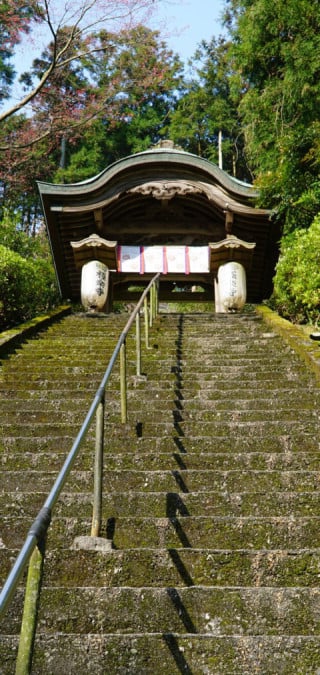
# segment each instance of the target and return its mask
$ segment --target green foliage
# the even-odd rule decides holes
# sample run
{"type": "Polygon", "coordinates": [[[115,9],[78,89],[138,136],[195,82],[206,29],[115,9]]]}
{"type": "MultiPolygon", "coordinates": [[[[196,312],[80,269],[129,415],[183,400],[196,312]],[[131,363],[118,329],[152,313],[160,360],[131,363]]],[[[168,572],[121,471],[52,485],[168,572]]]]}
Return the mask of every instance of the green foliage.
{"type": "Polygon", "coordinates": [[[234,66],[241,78],[243,94],[239,108],[246,145],[247,156],[261,191],[261,201],[278,212],[287,233],[299,225],[309,226],[315,214],[320,208],[320,201],[312,212],[307,213],[302,207],[300,199],[319,175],[319,118],[320,88],[319,84],[320,16],[319,3],[306,0],[277,0],[271,4],[269,0],[229,0],[226,20],[234,42],[231,53],[234,66]]]}
{"type": "Polygon", "coordinates": [[[251,180],[246,161],[243,144],[244,140],[241,129],[238,108],[241,92],[237,82],[230,58],[230,44],[222,38],[218,40],[213,39],[209,42],[202,42],[191,62],[194,70],[194,78],[187,84],[186,92],[180,99],[175,110],[172,114],[169,132],[172,140],[189,152],[205,157],[214,162],[218,163],[219,147],[219,135],[222,139],[221,147],[223,162],[223,168],[232,175],[242,180],[251,180]]]}
{"type": "Polygon", "coordinates": [[[53,179],[58,182],[76,182],[90,178],[118,159],[147,149],[168,134],[170,115],[175,106],[182,81],[182,64],[178,57],[172,53],[161,39],[159,33],[142,26],[138,26],[130,31],[121,31],[118,35],[102,32],[96,37],[96,53],[85,60],[83,65],[95,90],[103,94],[104,104],[94,119],[83,131],[82,135],[72,145],[68,142],[67,162],[57,170],[53,179]]]}
{"type": "Polygon", "coordinates": [[[40,254],[40,241],[36,238],[28,236],[27,233],[21,230],[21,219],[18,213],[5,208],[3,211],[3,216],[0,222],[0,241],[2,245],[14,251],[23,257],[34,256],[40,254]]]}
{"type": "Polygon", "coordinates": [[[28,260],[13,251],[0,244],[0,276],[1,280],[0,291],[0,332],[14,325],[31,318],[40,312],[52,307],[57,298],[57,290],[52,268],[48,262],[40,259],[34,260],[28,260]]]}
{"type": "Polygon", "coordinates": [[[58,300],[58,293],[54,270],[49,252],[47,240],[42,230],[34,237],[28,236],[21,228],[19,214],[5,209],[0,225],[0,276],[1,280],[0,293],[0,331],[33,317],[38,313],[48,309],[56,304],[58,300]]]}
{"type": "Polygon", "coordinates": [[[283,239],[281,254],[277,265],[274,286],[273,302],[279,313],[295,322],[318,321],[320,317],[320,213],[315,219],[308,230],[297,230],[283,239]]]}
{"type": "Polygon", "coordinates": [[[22,32],[28,32],[29,21],[31,20],[33,11],[32,3],[27,3],[22,0],[0,0],[0,101],[8,97],[10,93],[10,86],[14,80],[15,71],[11,62],[14,52],[14,47],[20,40],[22,32]]]}

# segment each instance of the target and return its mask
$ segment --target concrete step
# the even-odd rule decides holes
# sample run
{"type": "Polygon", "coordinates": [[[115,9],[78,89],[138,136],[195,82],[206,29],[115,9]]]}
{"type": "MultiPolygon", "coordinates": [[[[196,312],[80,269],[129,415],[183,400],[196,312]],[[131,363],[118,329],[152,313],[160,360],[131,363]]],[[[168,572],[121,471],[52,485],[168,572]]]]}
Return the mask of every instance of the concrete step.
{"type": "MultiPolygon", "coordinates": [[[[269,424],[278,423],[297,422],[297,415],[299,411],[299,423],[310,423],[315,425],[320,422],[319,411],[312,406],[303,408],[279,408],[268,410],[240,410],[236,408],[230,411],[226,410],[218,410],[214,407],[203,409],[182,410],[173,404],[166,407],[161,405],[156,411],[151,405],[149,409],[130,407],[130,417],[138,416],[148,428],[154,423],[158,425],[162,424],[166,427],[171,424],[179,423],[182,429],[191,422],[194,433],[196,426],[215,422],[228,425],[233,423],[246,424],[265,423],[269,424]]],[[[70,410],[48,410],[44,407],[40,410],[31,409],[22,411],[17,407],[16,411],[4,411],[2,417],[3,428],[12,422],[16,429],[19,424],[23,427],[31,424],[35,427],[46,424],[51,425],[64,425],[68,426],[76,423],[81,426],[85,416],[83,410],[70,404],[70,410]]],[[[107,423],[118,423],[121,409],[119,401],[106,406],[106,415],[107,423]]],[[[87,411],[90,405],[86,405],[87,411]]]]}
{"type": "MultiPolygon", "coordinates": [[[[320,547],[319,516],[299,518],[290,516],[280,517],[233,517],[187,516],[155,519],[151,513],[149,518],[133,518],[113,517],[113,513],[103,524],[102,536],[111,529],[113,544],[116,549],[147,548],[159,549],[164,548],[173,548],[181,546],[192,548],[207,548],[223,549],[228,541],[229,550],[244,548],[255,550],[267,550],[276,549],[320,547]]],[[[49,534],[48,545],[55,546],[72,545],[74,537],[90,535],[91,520],[82,520],[80,516],[76,518],[55,519],[49,534]]],[[[7,548],[11,548],[13,543],[22,545],[25,537],[20,535],[25,527],[24,523],[11,519],[3,519],[2,533],[2,541],[7,548]]]]}
{"type": "MultiPolygon", "coordinates": [[[[170,421],[160,422],[145,421],[143,417],[137,414],[132,424],[125,427],[126,434],[132,438],[141,437],[152,438],[177,437],[182,439],[187,438],[198,438],[200,432],[202,438],[225,437],[234,437],[245,433],[249,437],[255,437],[258,445],[260,437],[265,437],[269,433],[274,436],[278,433],[282,436],[294,436],[298,434],[313,434],[318,426],[313,416],[307,415],[306,419],[296,417],[292,420],[278,419],[271,421],[263,420],[244,422],[236,416],[234,420],[228,421],[221,420],[213,421],[203,421],[199,430],[195,428],[195,423],[192,419],[186,420],[180,420],[178,415],[170,421]]],[[[81,426],[81,420],[77,423],[66,422],[52,423],[39,422],[35,425],[32,421],[12,424],[5,421],[2,425],[2,433],[3,437],[21,436],[33,438],[46,438],[52,436],[60,437],[66,435],[72,438],[76,437],[81,426]]],[[[105,427],[105,432],[107,439],[122,433],[120,416],[118,416],[118,423],[106,422],[105,427]]],[[[90,429],[90,434],[94,435],[94,423],[90,429]]]]}
{"type": "MultiPolygon", "coordinates": [[[[291,428],[289,433],[276,427],[270,435],[267,428],[265,435],[261,434],[257,437],[253,435],[248,436],[244,433],[236,436],[230,434],[226,435],[199,436],[183,437],[176,434],[171,436],[141,436],[142,429],[135,426],[126,427],[126,436],[109,432],[105,436],[105,451],[107,456],[111,453],[117,454],[154,452],[159,453],[178,453],[184,455],[191,453],[222,453],[226,454],[259,452],[275,454],[282,453],[289,454],[299,452],[312,452],[316,453],[320,451],[320,439],[313,434],[291,428]]],[[[69,435],[64,427],[62,438],[55,428],[44,436],[29,435],[32,428],[28,429],[29,437],[26,433],[26,429],[19,429],[20,435],[12,435],[12,429],[8,427],[0,443],[0,450],[2,454],[2,462],[13,453],[16,454],[28,452],[39,453],[61,453],[65,456],[71,448],[75,437],[75,428],[69,435]]],[[[90,437],[84,441],[82,454],[87,452],[91,453],[94,446],[93,431],[90,437]]]]}
{"type": "MultiPolygon", "coordinates": [[[[292,408],[318,410],[320,401],[320,392],[313,389],[304,392],[303,401],[301,401],[301,393],[299,389],[294,390],[288,388],[272,390],[269,396],[257,395],[256,391],[247,392],[241,400],[237,391],[233,389],[222,391],[209,390],[197,391],[196,395],[191,391],[170,389],[163,390],[158,387],[153,387],[151,392],[147,382],[143,389],[139,387],[139,397],[137,401],[136,388],[130,387],[130,380],[127,395],[131,411],[142,410],[150,402],[151,398],[156,401],[161,394],[161,409],[166,410],[171,410],[175,407],[185,411],[199,410],[230,411],[231,407],[237,410],[262,410],[267,413],[276,409],[285,410],[292,410],[292,408]]],[[[55,390],[22,390],[14,391],[7,390],[8,398],[1,403],[1,409],[7,413],[23,409],[23,411],[54,410],[68,411],[72,408],[80,409],[83,413],[92,400],[94,392],[83,389],[68,389],[62,387],[55,390]],[[72,392],[72,402],[68,399],[67,394],[72,392]]],[[[106,394],[106,405],[119,406],[119,386],[115,387],[108,387],[106,394]]]]}
{"type": "MultiPolygon", "coordinates": [[[[305,470],[320,471],[320,452],[290,452],[286,453],[246,452],[235,452],[231,458],[230,454],[218,452],[185,453],[176,451],[167,453],[155,451],[144,452],[142,448],[139,454],[135,448],[131,448],[131,452],[119,454],[105,452],[104,459],[104,470],[116,470],[173,471],[177,469],[190,470],[216,470],[220,471],[233,469],[268,470],[305,470]]],[[[41,471],[45,467],[59,471],[66,456],[66,450],[59,448],[50,452],[29,452],[26,446],[25,451],[17,453],[13,447],[11,453],[7,452],[0,458],[0,464],[6,470],[32,470],[41,471]]],[[[82,452],[76,463],[76,470],[87,471],[92,470],[93,454],[93,446],[91,452],[82,452]]]]}
{"type": "MultiPolygon", "coordinates": [[[[279,517],[191,516],[178,516],[167,518],[155,518],[152,512],[148,518],[130,517],[115,517],[111,511],[109,518],[102,523],[101,536],[111,539],[116,550],[127,550],[139,548],[170,549],[182,547],[193,548],[223,550],[227,542],[229,551],[242,548],[252,550],[294,549],[320,548],[320,516],[296,517],[289,515],[279,517]]],[[[49,530],[48,548],[72,546],[75,537],[89,536],[91,529],[91,519],[83,519],[80,512],[78,517],[55,517],[49,530]]],[[[14,546],[22,546],[28,531],[28,523],[26,518],[10,517],[2,518],[1,540],[4,547],[10,549],[14,546]]]]}
{"type": "MultiPolygon", "coordinates": [[[[69,675],[84,673],[91,675],[126,675],[153,675],[159,672],[159,663],[162,675],[205,673],[224,675],[250,675],[254,673],[291,675],[294,671],[297,675],[309,675],[317,673],[320,649],[320,638],[314,635],[293,636],[265,636],[257,637],[236,636],[228,637],[205,634],[194,635],[187,632],[181,634],[171,633],[142,634],[136,633],[128,635],[81,634],[61,635],[58,642],[55,636],[45,636],[41,633],[36,640],[32,675],[41,675],[45,672],[51,675],[59,675],[66,670],[69,675]]],[[[11,675],[16,651],[16,638],[8,637],[3,643],[2,651],[3,675],[11,675]]]]}
{"type": "MultiPolygon", "coordinates": [[[[103,487],[106,492],[132,491],[159,492],[198,492],[217,491],[240,492],[244,489],[251,491],[257,490],[264,491],[317,491],[319,487],[319,471],[305,470],[238,470],[234,469],[226,470],[187,470],[178,468],[172,471],[164,470],[151,471],[127,470],[104,471],[103,482],[103,487]]],[[[50,490],[55,480],[57,474],[53,471],[0,471],[0,478],[3,490],[29,493],[42,487],[43,490],[50,490]]],[[[72,489],[76,493],[90,490],[92,485],[92,471],[73,471],[72,489]]]]}
{"type": "MultiPolygon", "coordinates": [[[[104,456],[102,535],[114,543],[106,551],[80,549],[74,538],[90,533],[92,504],[92,460],[94,449],[94,423],[55,510],[49,536],[32,674],[51,675],[58,673],[129,675],[171,675],[175,673],[218,675],[317,673],[320,656],[319,605],[320,534],[320,493],[319,386],[291,350],[254,314],[233,317],[177,315],[160,316],[152,329],[151,348],[143,356],[143,378],[136,378],[134,368],[135,339],[128,339],[129,422],[120,425],[117,369],[107,392],[106,447],[104,456]]],[[[72,315],[29,341],[3,362],[0,391],[4,400],[0,446],[2,462],[0,507],[3,521],[0,543],[0,576],[4,580],[17,554],[17,549],[52,486],[100,381],[108,358],[127,317],[108,317],[97,320],[72,315]]],[[[22,596],[21,586],[5,624],[0,625],[1,674],[13,673],[22,596]]]]}
{"type": "MultiPolygon", "coordinates": [[[[308,380],[303,369],[294,368],[290,365],[281,369],[276,365],[272,367],[269,362],[264,368],[257,368],[242,366],[206,367],[202,369],[200,367],[177,369],[176,365],[168,365],[167,369],[152,368],[149,364],[143,367],[143,372],[145,372],[149,383],[158,382],[161,377],[172,383],[178,381],[181,388],[196,390],[212,386],[213,382],[229,379],[239,386],[245,383],[255,386],[255,382],[262,382],[266,380],[271,380],[279,385],[283,382],[287,384],[292,381],[299,381],[300,385],[308,380]]],[[[81,365],[71,365],[71,355],[69,364],[63,367],[55,366],[39,368],[35,365],[28,368],[23,365],[23,370],[28,378],[28,385],[38,386],[46,382],[48,378],[54,383],[71,379],[80,383],[86,383],[93,375],[92,363],[88,362],[81,365]]],[[[19,377],[23,380],[23,373],[19,376],[15,370],[6,368],[4,383],[9,387],[19,383],[19,377]]],[[[102,379],[108,359],[97,368],[94,377],[102,379]]],[[[134,375],[135,369],[134,362],[128,362],[128,373],[134,375]]],[[[114,374],[114,382],[118,382],[118,367],[114,374]]]]}
{"type": "MultiPolygon", "coordinates": [[[[47,552],[44,576],[44,586],[61,587],[62,583],[67,588],[90,586],[96,587],[107,586],[118,588],[129,585],[133,587],[150,586],[158,588],[195,585],[214,586],[290,587],[319,588],[320,549],[316,548],[304,550],[290,549],[262,550],[256,551],[245,549],[231,550],[227,547],[223,550],[186,548],[182,547],[169,549],[147,549],[113,550],[109,552],[63,549],[47,552]]],[[[0,570],[1,582],[5,579],[19,550],[10,549],[9,553],[4,549],[0,549],[0,570]]]]}
{"type": "MultiPolygon", "coordinates": [[[[320,491],[314,491],[292,492],[283,490],[275,492],[252,491],[234,492],[217,491],[184,493],[177,492],[118,492],[108,493],[103,496],[102,517],[104,530],[109,517],[125,517],[131,513],[140,518],[153,516],[157,518],[197,515],[201,514],[205,516],[280,517],[295,518],[311,516],[318,517],[320,512],[320,491]]],[[[0,510],[4,513],[9,508],[10,517],[26,518],[26,525],[31,522],[44,503],[48,492],[34,491],[26,496],[21,492],[3,492],[0,496],[0,510]]],[[[61,496],[56,506],[55,513],[57,517],[73,518],[80,515],[89,521],[92,516],[92,492],[74,492],[64,491],[61,496]]]]}
{"type": "MultiPolygon", "coordinates": [[[[67,633],[79,634],[138,633],[185,633],[224,636],[240,635],[244,636],[305,635],[319,635],[320,590],[315,588],[234,587],[197,586],[187,587],[179,586],[163,588],[143,587],[139,588],[81,587],[69,589],[44,587],[39,616],[39,634],[45,635],[67,633]],[[126,607],[126,613],[119,612],[119,608],[126,607]]],[[[23,595],[20,591],[16,600],[14,610],[10,615],[6,624],[7,635],[15,635],[20,629],[19,616],[23,595]]]]}

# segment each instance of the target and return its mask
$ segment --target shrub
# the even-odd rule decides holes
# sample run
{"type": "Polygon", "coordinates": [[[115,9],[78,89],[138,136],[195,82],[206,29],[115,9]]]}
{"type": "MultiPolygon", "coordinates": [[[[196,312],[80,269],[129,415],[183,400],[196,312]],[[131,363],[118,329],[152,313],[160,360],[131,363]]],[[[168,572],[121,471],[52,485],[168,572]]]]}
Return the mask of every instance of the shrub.
{"type": "Polygon", "coordinates": [[[48,261],[41,259],[33,259],[29,260],[21,256],[16,252],[0,244],[0,331],[23,321],[30,319],[38,313],[45,310],[54,305],[58,297],[54,273],[51,265],[48,261]]]}
{"type": "Polygon", "coordinates": [[[283,239],[280,257],[276,269],[276,274],[274,280],[274,291],[272,300],[279,313],[294,322],[303,323],[310,321],[317,323],[320,317],[320,214],[318,214],[308,230],[296,230],[283,239]]]}

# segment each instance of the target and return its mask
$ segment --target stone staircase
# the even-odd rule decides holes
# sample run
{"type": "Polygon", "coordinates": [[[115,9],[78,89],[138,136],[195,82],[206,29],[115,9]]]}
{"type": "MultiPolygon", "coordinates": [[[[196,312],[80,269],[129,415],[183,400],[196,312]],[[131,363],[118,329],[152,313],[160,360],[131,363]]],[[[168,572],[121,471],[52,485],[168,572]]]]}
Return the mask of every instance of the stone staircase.
{"type": "MultiPolygon", "coordinates": [[[[119,421],[118,371],[113,376],[107,391],[106,445],[104,477],[103,536],[113,541],[111,551],[76,550],[75,537],[90,534],[94,440],[91,432],[56,508],[49,536],[32,671],[33,675],[172,675],[180,672],[187,675],[320,674],[320,517],[319,386],[296,355],[252,310],[240,316],[199,314],[160,314],[152,328],[151,348],[143,358],[143,379],[134,376],[134,338],[129,336],[129,422],[122,426],[119,421]]],[[[0,568],[3,581],[78,432],[126,318],[122,314],[94,320],[75,313],[26,341],[3,361],[1,379],[1,513],[0,568]]],[[[0,674],[14,674],[23,592],[19,589],[10,610],[0,626],[0,674]]]]}

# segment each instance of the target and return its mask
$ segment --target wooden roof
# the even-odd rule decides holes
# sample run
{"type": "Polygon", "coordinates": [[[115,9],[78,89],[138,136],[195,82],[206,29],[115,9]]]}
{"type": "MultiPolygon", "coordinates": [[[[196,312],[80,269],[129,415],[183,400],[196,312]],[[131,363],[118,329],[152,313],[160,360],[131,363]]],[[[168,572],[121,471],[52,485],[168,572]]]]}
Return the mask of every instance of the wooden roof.
{"type": "MultiPolygon", "coordinates": [[[[165,147],[142,152],[120,160],[106,168],[102,173],[88,180],[75,184],[60,184],[38,183],[61,292],[63,298],[80,299],[80,271],[76,266],[71,242],[77,242],[94,234],[119,244],[149,245],[164,244],[206,245],[223,240],[227,234],[232,234],[244,241],[256,243],[251,269],[248,275],[248,301],[257,302],[269,297],[272,287],[272,279],[278,254],[279,227],[272,221],[269,210],[255,208],[257,193],[252,186],[236,180],[207,160],[177,149],[165,147]]],[[[213,282],[208,274],[208,283],[213,282]]]]}

